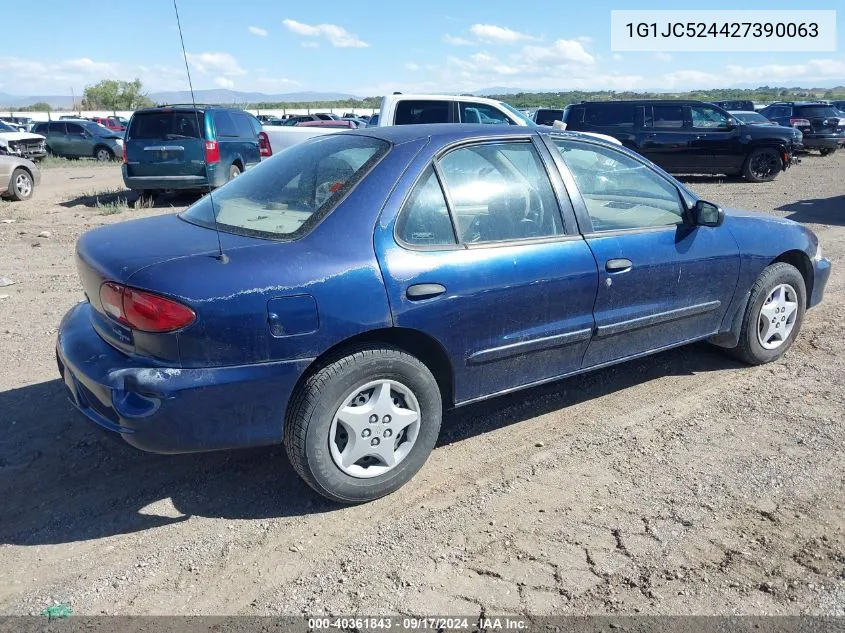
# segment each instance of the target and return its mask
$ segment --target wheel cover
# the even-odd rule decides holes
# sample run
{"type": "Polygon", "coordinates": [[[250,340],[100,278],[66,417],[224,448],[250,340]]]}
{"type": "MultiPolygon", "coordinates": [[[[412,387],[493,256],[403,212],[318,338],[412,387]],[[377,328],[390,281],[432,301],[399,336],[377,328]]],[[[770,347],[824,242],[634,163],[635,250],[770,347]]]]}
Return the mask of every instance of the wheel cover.
{"type": "Polygon", "coordinates": [[[777,349],[787,341],[794,328],[798,313],[798,294],[790,284],[778,284],[769,294],[762,306],[758,318],[757,337],[760,344],[764,349],[771,350],[777,349]]]}
{"type": "Polygon", "coordinates": [[[109,160],[110,156],[108,150],[103,149],[99,149],[97,153],[97,158],[98,160],[103,162],[109,160]]]}
{"type": "Polygon", "coordinates": [[[770,151],[765,151],[759,153],[752,157],[750,168],[755,177],[763,179],[776,174],[779,167],[779,159],[775,153],[770,151]]]}
{"type": "Polygon", "coordinates": [[[15,186],[19,194],[24,197],[28,197],[31,193],[32,189],[32,182],[29,176],[25,174],[19,174],[15,180],[15,186]]]}
{"type": "Polygon", "coordinates": [[[329,447],[333,461],[341,471],[355,478],[372,478],[386,473],[397,467],[409,454],[418,438],[421,420],[419,403],[411,390],[395,380],[379,379],[356,387],[347,393],[333,418],[329,432],[329,447]]]}

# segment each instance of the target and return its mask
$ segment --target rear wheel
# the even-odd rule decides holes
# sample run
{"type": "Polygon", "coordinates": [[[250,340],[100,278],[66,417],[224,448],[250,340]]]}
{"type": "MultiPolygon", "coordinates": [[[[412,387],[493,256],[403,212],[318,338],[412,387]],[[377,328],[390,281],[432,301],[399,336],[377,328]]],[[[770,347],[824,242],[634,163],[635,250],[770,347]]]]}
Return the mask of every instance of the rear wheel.
{"type": "Polygon", "coordinates": [[[31,174],[26,170],[22,168],[16,168],[12,174],[9,190],[9,194],[12,199],[18,201],[26,200],[32,197],[34,190],[34,182],[31,174]]]}
{"type": "Polygon", "coordinates": [[[773,148],[767,148],[757,148],[753,150],[746,161],[743,172],[743,176],[748,180],[752,182],[767,182],[775,179],[783,167],[782,159],[778,152],[773,148]]]}
{"type": "Polygon", "coordinates": [[[238,164],[234,164],[230,166],[228,180],[230,181],[234,179],[242,173],[241,169],[238,164]]]}
{"type": "Polygon", "coordinates": [[[821,156],[826,156],[832,154],[836,152],[836,148],[820,148],[820,152],[821,156]]]}
{"type": "Polygon", "coordinates": [[[752,288],[742,323],[738,346],[730,351],[734,356],[750,364],[763,364],[777,360],[790,348],[800,330],[802,324],[806,306],[806,288],[804,280],[800,272],[790,264],[779,262],[765,268],[752,288]]]}
{"type": "Polygon", "coordinates": [[[362,347],[328,363],[305,380],[293,396],[285,424],[284,440],[287,453],[295,470],[315,490],[329,499],[343,503],[360,503],[376,499],[396,490],[412,478],[425,462],[435,445],[439,432],[442,414],[441,396],[436,380],[428,368],[413,356],[392,347],[362,347]]]}
{"type": "Polygon", "coordinates": [[[150,207],[154,206],[156,200],[159,192],[155,190],[136,190],[137,197],[135,204],[136,207],[150,207]]]}
{"type": "Polygon", "coordinates": [[[114,154],[109,148],[103,147],[96,147],[94,154],[95,159],[100,162],[105,162],[109,161],[114,160],[114,154]]]}

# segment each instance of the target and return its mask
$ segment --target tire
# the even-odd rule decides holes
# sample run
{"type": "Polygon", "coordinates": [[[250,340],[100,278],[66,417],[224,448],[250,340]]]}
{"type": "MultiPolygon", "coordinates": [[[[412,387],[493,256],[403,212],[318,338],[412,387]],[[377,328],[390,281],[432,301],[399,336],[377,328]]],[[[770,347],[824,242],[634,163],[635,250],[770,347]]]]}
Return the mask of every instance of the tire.
{"type": "Polygon", "coordinates": [[[820,148],[820,153],[822,157],[827,156],[832,154],[836,152],[836,148],[820,148]]]}
{"type": "Polygon", "coordinates": [[[157,190],[136,190],[137,198],[135,202],[135,208],[154,205],[159,193],[157,190]]]}
{"type": "Polygon", "coordinates": [[[35,188],[32,176],[26,169],[21,168],[17,168],[13,171],[10,182],[8,194],[11,199],[17,201],[29,200],[32,196],[35,188]]]}
{"type": "Polygon", "coordinates": [[[428,367],[414,357],[398,349],[385,346],[364,346],[335,357],[305,379],[292,396],[284,427],[284,442],[290,462],[301,478],[320,494],[333,501],[349,504],[371,501],[395,491],[409,481],[424,464],[436,444],[442,417],[442,401],[437,382],[428,367]],[[349,446],[349,433],[353,433],[362,451],[379,450],[388,452],[397,462],[390,468],[381,457],[364,456],[343,468],[341,452],[349,446]],[[341,409],[354,411],[357,406],[363,407],[358,419],[363,430],[360,435],[336,418],[341,409]],[[413,415],[416,409],[418,423],[402,428],[413,415]],[[395,419],[369,414],[393,411],[395,419]],[[388,387],[386,400],[380,400],[384,384],[388,387]],[[374,384],[370,397],[362,389],[374,384]],[[380,449],[370,447],[384,441],[380,449]],[[386,403],[387,409],[380,408],[380,403],[386,403]]]}
{"type": "Polygon", "coordinates": [[[227,182],[233,180],[239,176],[242,172],[241,168],[236,164],[232,164],[230,167],[227,182]]]}
{"type": "Polygon", "coordinates": [[[743,168],[743,177],[750,182],[766,182],[774,180],[783,168],[783,161],[776,149],[767,147],[761,147],[753,150],[748,157],[743,168]]]}
{"type": "Polygon", "coordinates": [[[99,162],[106,162],[114,160],[115,157],[113,152],[109,148],[100,146],[95,148],[94,153],[94,158],[99,162]]]}
{"type": "Polygon", "coordinates": [[[729,351],[733,356],[749,364],[758,365],[778,360],[791,346],[798,334],[802,325],[806,308],[806,288],[804,278],[794,266],[781,261],[765,268],[752,287],[747,307],[743,317],[738,346],[729,351]],[[766,338],[765,334],[760,334],[759,328],[762,317],[761,311],[774,290],[784,286],[790,288],[795,296],[789,298],[796,303],[794,314],[781,312],[769,315],[778,320],[777,325],[787,327],[791,319],[792,324],[788,335],[776,347],[769,349],[760,340],[766,338]]]}

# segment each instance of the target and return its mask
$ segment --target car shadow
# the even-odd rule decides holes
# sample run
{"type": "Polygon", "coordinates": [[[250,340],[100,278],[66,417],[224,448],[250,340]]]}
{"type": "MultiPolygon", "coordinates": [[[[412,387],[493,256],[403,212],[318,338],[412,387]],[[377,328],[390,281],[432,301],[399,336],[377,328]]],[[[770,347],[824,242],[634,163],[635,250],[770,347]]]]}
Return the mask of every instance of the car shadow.
{"type": "Polygon", "coordinates": [[[153,198],[139,198],[138,194],[131,190],[126,189],[122,190],[111,190],[81,195],[58,204],[66,208],[75,208],[81,206],[89,208],[99,208],[104,212],[124,208],[134,209],[145,208],[168,208],[188,206],[199,199],[202,195],[192,192],[165,194],[159,195],[153,198]]]}
{"type": "Polygon", "coordinates": [[[837,225],[845,225],[845,195],[827,198],[806,199],[776,207],[776,210],[789,212],[786,218],[802,223],[837,225]]]}
{"type": "Polygon", "coordinates": [[[685,184],[691,185],[696,184],[712,184],[735,183],[743,183],[748,182],[740,176],[715,175],[695,174],[688,174],[686,175],[673,175],[676,179],[685,184]]]}
{"type": "MultiPolygon", "coordinates": [[[[0,422],[0,543],[20,545],[59,544],[136,532],[183,521],[193,515],[216,518],[257,519],[306,515],[335,511],[341,507],[321,498],[296,476],[281,447],[171,456],[143,453],[121,443],[83,419],[67,400],[63,383],[58,379],[0,393],[0,411],[9,412],[0,422]]],[[[438,446],[444,446],[666,375],[682,375],[731,368],[738,364],[709,346],[695,345],[460,408],[447,413],[438,446]]]]}

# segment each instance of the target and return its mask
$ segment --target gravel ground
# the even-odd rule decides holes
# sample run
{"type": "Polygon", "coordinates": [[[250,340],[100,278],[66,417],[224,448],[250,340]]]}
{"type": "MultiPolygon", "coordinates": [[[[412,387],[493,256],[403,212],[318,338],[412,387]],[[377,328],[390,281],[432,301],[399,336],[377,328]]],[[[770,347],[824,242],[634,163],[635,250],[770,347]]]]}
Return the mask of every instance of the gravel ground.
{"type": "Polygon", "coordinates": [[[72,259],[73,243],[86,228],[180,208],[191,200],[166,200],[156,209],[128,209],[119,203],[98,207],[92,194],[121,190],[119,169],[81,166],[47,170],[33,201],[0,206],[0,274],[17,282],[0,293],[0,405],[0,613],[35,614],[56,601],[71,605],[75,614],[480,614],[845,614],[845,486],[843,482],[845,296],[845,151],[824,159],[812,155],[772,183],[756,184],[708,177],[686,178],[693,188],[711,201],[788,217],[813,227],[834,267],[824,304],[809,313],[794,349],[779,363],[751,369],[705,345],[696,345],[448,413],[439,446],[419,475],[395,495],[361,507],[338,507],[320,499],[294,476],[281,448],[184,456],[146,455],[103,438],[71,410],[56,372],[53,341],[61,315],[82,297],[72,259]]]}

